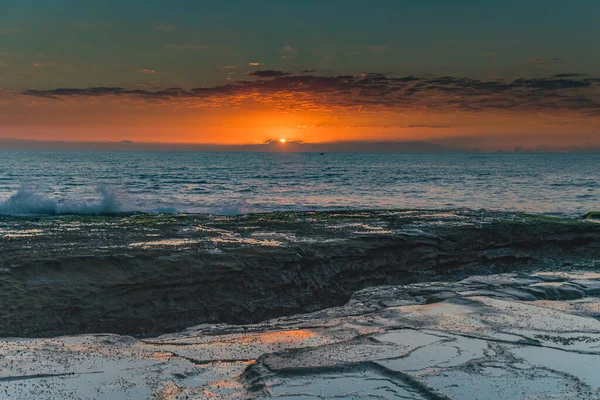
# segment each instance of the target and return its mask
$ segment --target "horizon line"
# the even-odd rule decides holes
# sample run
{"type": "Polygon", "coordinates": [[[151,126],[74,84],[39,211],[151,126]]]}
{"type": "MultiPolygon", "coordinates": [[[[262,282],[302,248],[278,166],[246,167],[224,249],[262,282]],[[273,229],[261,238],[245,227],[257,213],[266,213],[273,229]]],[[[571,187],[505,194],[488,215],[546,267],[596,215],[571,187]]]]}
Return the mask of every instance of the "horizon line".
{"type": "Polygon", "coordinates": [[[0,150],[52,150],[127,151],[171,151],[194,152],[262,152],[315,153],[357,153],[361,152],[368,153],[600,153],[600,143],[590,143],[568,146],[553,146],[541,144],[526,146],[517,143],[509,147],[486,148],[473,146],[452,146],[424,140],[416,140],[400,141],[396,140],[309,142],[287,140],[283,143],[274,138],[262,143],[250,143],[228,144],[188,142],[145,142],[128,140],[114,141],[83,141],[22,139],[14,138],[0,138],[0,150]]]}

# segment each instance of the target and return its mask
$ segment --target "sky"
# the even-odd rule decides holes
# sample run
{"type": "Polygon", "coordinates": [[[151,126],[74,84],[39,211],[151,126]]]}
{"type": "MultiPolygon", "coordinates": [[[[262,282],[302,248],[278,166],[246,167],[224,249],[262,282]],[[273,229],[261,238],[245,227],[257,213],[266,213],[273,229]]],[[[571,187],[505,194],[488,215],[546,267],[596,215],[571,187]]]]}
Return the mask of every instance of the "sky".
{"type": "Polygon", "coordinates": [[[479,1],[321,0],[126,1],[101,0],[78,1],[0,0],[0,138],[58,141],[120,141],[186,143],[255,144],[277,139],[310,143],[345,141],[429,141],[458,147],[509,148],[516,146],[583,146],[600,143],[600,4],[597,0],[557,1],[479,1]]]}

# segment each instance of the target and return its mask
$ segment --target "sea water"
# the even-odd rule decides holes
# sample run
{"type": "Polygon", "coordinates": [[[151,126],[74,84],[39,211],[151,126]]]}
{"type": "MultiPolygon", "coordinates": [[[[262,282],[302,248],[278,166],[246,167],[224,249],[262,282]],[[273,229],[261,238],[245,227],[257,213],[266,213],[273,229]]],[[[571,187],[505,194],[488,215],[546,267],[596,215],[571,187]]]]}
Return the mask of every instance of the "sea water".
{"type": "Polygon", "coordinates": [[[54,151],[0,151],[0,215],[70,214],[94,214],[128,212],[162,212],[234,214],[256,212],[299,210],[416,208],[421,209],[453,209],[458,208],[502,210],[573,216],[600,209],[600,154],[418,154],[384,153],[247,153],[54,151]]]}

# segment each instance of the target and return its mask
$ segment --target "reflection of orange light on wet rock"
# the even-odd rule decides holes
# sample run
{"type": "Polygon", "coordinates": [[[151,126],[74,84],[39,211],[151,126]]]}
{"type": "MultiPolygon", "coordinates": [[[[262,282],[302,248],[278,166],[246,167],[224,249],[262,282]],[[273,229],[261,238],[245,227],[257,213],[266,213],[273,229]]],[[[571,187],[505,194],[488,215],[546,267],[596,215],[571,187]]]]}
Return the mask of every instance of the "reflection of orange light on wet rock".
{"type": "Polygon", "coordinates": [[[155,397],[158,398],[168,400],[174,400],[179,397],[182,393],[182,389],[172,382],[168,382],[165,386],[158,390],[155,397]]]}
{"type": "Polygon", "coordinates": [[[243,388],[243,385],[238,381],[234,379],[235,380],[222,380],[209,383],[208,386],[221,389],[238,389],[243,388]]]}
{"type": "Polygon", "coordinates": [[[267,343],[290,342],[306,340],[316,337],[315,333],[308,330],[290,330],[288,331],[282,331],[268,332],[248,335],[241,337],[235,340],[244,343],[254,343],[258,342],[267,343]]]}
{"type": "Polygon", "coordinates": [[[236,360],[232,361],[222,361],[216,360],[210,363],[213,365],[222,367],[234,365],[250,365],[256,362],[256,360],[254,359],[249,359],[251,360],[246,360],[240,361],[236,360]]]}
{"type": "Polygon", "coordinates": [[[151,354],[151,357],[156,359],[165,360],[172,358],[172,353],[164,352],[155,352],[151,354]]]}

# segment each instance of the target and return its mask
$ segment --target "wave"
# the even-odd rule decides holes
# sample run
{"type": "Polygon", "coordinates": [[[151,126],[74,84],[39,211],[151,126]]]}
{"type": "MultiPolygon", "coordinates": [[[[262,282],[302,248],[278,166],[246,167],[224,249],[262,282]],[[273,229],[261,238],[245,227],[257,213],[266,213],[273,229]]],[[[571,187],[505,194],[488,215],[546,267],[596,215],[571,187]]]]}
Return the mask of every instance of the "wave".
{"type": "Polygon", "coordinates": [[[110,187],[100,186],[95,189],[101,196],[100,200],[91,202],[74,202],[72,201],[60,202],[36,191],[36,188],[26,185],[22,185],[14,194],[7,199],[0,202],[0,214],[17,216],[32,215],[80,214],[98,215],[103,214],[113,214],[122,212],[120,202],[116,191],[110,187]]]}
{"type": "Polygon", "coordinates": [[[17,216],[58,215],[97,215],[143,213],[157,214],[194,213],[225,215],[241,215],[259,211],[243,200],[227,204],[215,205],[205,205],[191,204],[176,206],[165,204],[143,207],[126,204],[120,196],[118,191],[111,187],[105,186],[96,186],[96,191],[101,197],[95,201],[84,201],[70,200],[60,201],[52,198],[42,193],[33,186],[29,185],[22,185],[15,193],[5,200],[0,199],[0,215],[17,216]]]}
{"type": "Polygon", "coordinates": [[[207,213],[211,214],[226,215],[241,215],[251,213],[257,211],[249,204],[244,200],[236,203],[229,204],[218,207],[210,208],[206,209],[207,213]]]}

